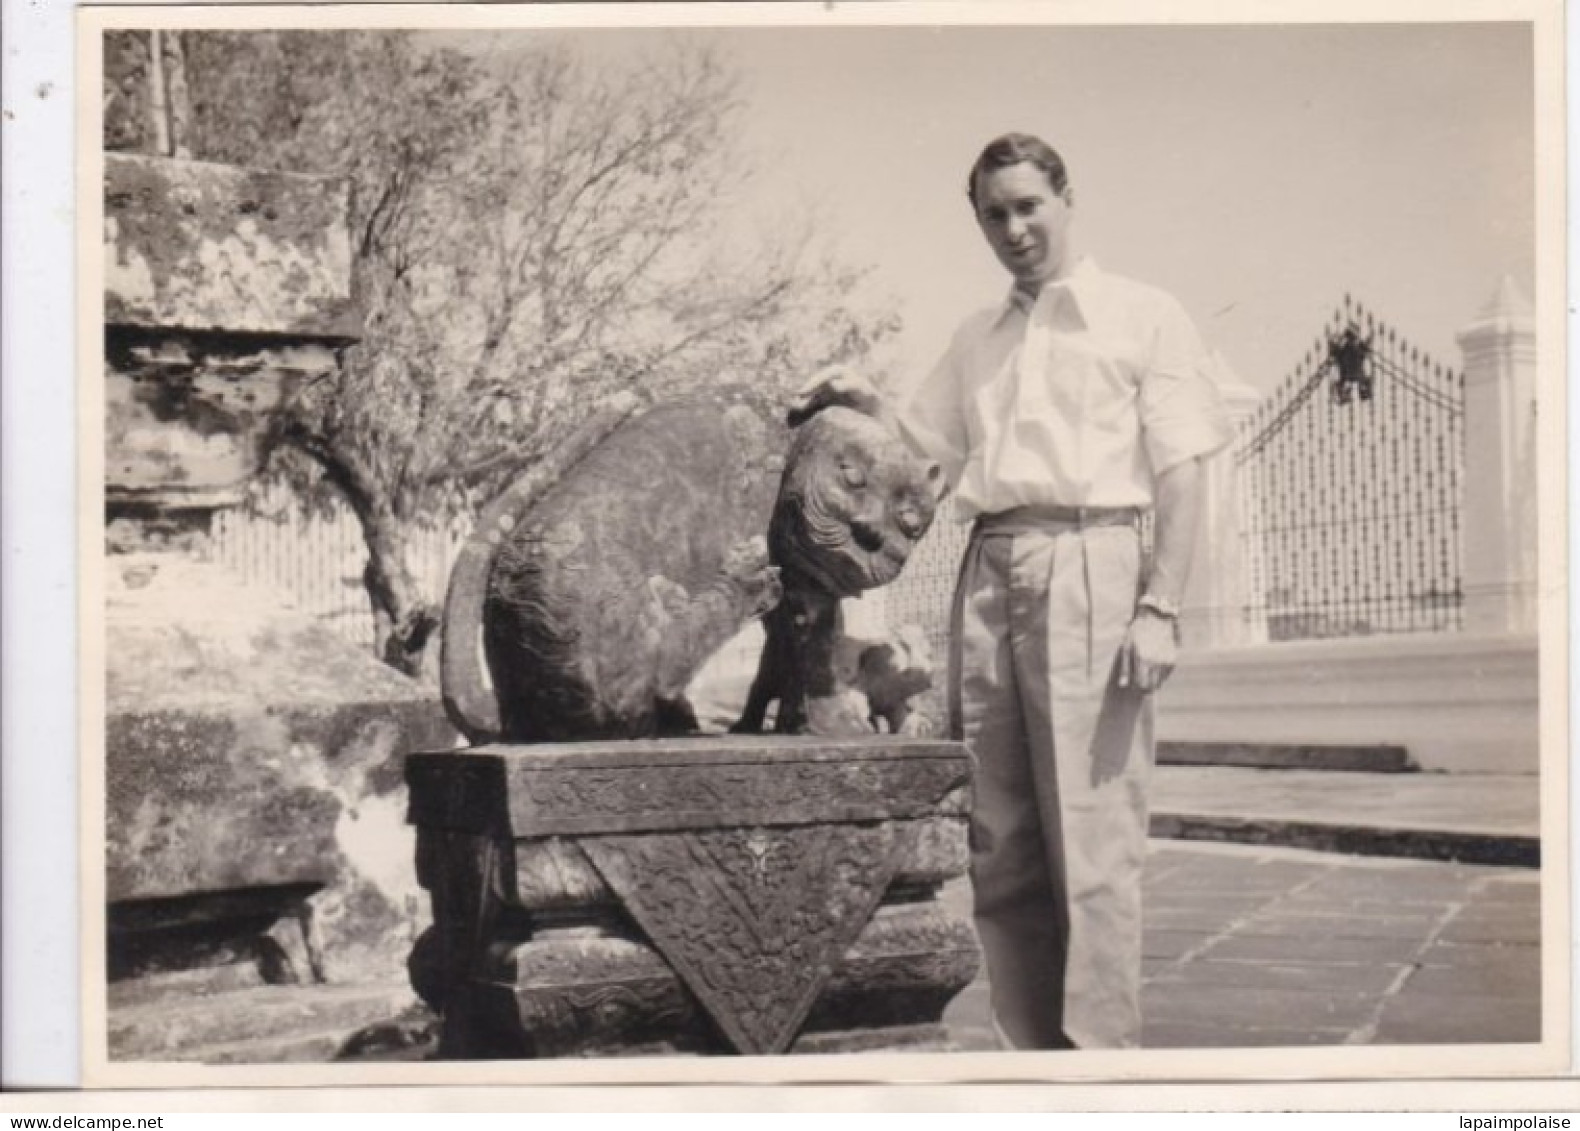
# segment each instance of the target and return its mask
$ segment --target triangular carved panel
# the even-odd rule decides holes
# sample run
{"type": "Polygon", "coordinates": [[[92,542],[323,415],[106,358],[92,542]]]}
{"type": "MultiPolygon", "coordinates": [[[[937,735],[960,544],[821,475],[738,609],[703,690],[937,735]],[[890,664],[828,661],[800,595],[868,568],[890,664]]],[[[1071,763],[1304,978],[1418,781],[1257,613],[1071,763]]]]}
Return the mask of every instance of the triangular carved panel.
{"type": "Polygon", "coordinates": [[[749,1054],[778,1053],[788,1047],[835,966],[870,918],[895,872],[893,827],[881,824],[750,828],[582,839],[581,845],[628,910],[710,1014],[738,1052],[749,1054]]]}

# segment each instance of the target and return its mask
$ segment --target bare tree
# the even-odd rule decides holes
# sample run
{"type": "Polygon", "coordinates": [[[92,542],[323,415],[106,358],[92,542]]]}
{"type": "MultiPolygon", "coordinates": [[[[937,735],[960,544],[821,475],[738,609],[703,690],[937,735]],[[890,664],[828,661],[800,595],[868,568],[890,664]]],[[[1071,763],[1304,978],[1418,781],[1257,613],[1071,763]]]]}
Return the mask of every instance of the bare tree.
{"type": "Polygon", "coordinates": [[[308,457],[359,518],[370,557],[364,580],[378,621],[380,655],[404,672],[419,673],[438,617],[438,594],[423,591],[406,558],[412,533],[489,497],[538,460],[605,397],[625,389],[655,400],[725,377],[756,385],[771,402],[817,367],[861,360],[896,327],[892,315],[857,311],[859,275],[819,250],[811,228],[781,228],[776,239],[760,238],[736,218],[752,170],[737,146],[741,109],[736,79],[710,50],[683,41],[625,67],[589,66],[570,49],[530,47],[486,61],[396,32],[184,33],[196,156],[341,176],[351,181],[354,283],[365,320],[364,337],[335,376],[303,391],[279,433],[292,451],[308,457]]]}

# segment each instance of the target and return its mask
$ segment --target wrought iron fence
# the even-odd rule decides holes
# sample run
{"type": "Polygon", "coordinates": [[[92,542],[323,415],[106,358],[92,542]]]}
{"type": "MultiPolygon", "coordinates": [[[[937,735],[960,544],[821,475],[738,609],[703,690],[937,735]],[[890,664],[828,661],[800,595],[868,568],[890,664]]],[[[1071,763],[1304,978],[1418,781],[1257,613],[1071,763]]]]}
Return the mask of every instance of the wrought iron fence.
{"type": "Polygon", "coordinates": [[[969,539],[970,526],[954,521],[951,502],[946,502],[940,509],[935,523],[912,553],[899,578],[882,592],[887,623],[893,628],[909,624],[920,626],[926,634],[938,667],[941,686],[944,659],[947,655],[950,608],[964,550],[969,539]]]}
{"type": "Polygon", "coordinates": [[[1310,352],[1247,422],[1236,443],[1235,457],[1241,485],[1243,551],[1251,601],[1244,611],[1255,639],[1283,640],[1382,633],[1457,630],[1461,625],[1460,525],[1463,465],[1463,375],[1434,361],[1347,295],[1310,352]]]}
{"type": "MultiPolygon", "coordinates": [[[[245,580],[274,588],[290,599],[297,609],[319,619],[349,643],[372,651],[375,643],[375,621],[363,578],[368,556],[361,527],[348,507],[309,508],[282,486],[268,493],[255,508],[228,509],[217,512],[212,529],[214,557],[238,572],[245,580]]],[[[408,563],[424,593],[434,600],[443,600],[450,568],[471,530],[472,517],[461,514],[434,528],[417,532],[412,538],[408,563]]]]}

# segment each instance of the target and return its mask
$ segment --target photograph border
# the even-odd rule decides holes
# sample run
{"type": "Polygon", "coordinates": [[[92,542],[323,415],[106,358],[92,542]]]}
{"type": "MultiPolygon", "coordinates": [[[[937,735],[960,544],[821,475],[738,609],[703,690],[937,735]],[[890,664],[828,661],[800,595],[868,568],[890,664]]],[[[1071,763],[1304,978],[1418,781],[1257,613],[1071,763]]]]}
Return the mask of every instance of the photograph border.
{"type": "Polygon", "coordinates": [[[1194,3],[1078,3],[695,4],[686,3],[459,6],[87,6],[77,9],[78,424],[81,804],[82,1082],[86,1088],[280,1088],[360,1086],[742,1084],[899,1082],[1002,1085],[1028,1081],[1107,1083],[1441,1080],[1558,1075],[1571,1067],[1571,866],[1568,692],[1567,385],[1563,8],[1557,2],[1343,3],[1194,3]],[[104,563],[102,555],[104,500],[102,358],[103,322],[101,35],[108,30],[132,28],[425,27],[652,27],[775,25],[828,27],[1007,24],[1455,23],[1528,20],[1533,28],[1536,111],[1536,257],[1539,376],[1540,647],[1543,1037],[1538,1045],[1379,1046],[1053,1053],[872,1054],[774,1058],[232,1066],[111,1061],[106,1047],[104,778],[105,714],[104,563]]]}

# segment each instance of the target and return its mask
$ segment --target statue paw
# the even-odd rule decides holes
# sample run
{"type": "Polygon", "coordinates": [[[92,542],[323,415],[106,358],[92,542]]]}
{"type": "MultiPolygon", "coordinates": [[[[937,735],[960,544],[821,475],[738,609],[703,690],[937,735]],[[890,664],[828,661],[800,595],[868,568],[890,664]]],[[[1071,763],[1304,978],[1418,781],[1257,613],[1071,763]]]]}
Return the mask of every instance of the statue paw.
{"type": "Polygon", "coordinates": [[[732,547],[726,557],[723,569],[725,580],[739,596],[741,604],[749,617],[761,616],[775,607],[783,597],[783,587],[779,567],[770,564],[766,540],[760,536],[755,536],[732,547]]]}
{"type": "Polygon", "coordinates": [[[761,571],[751,589],[752,601],[752,611],[750,615],[756,617],[763,616],[777,606],[783,597],[783,585],[778,566],[767,566],[761,571]]]}
{"type": "Polygon", "coordinates": [[[937,728],[932,719],[922,713],[913,711],[907,715],[898,728],[897,733],[902,736],[914,738],[929,738],[937,736],[937,728]]]}
{"type": "Polygon", "coordinates": [[[833,695],[808,697],[806,704],[807,725],[804,732],[819,736],[843,736],[866,735],[875,733],[870,717],[870,710],[865,697],[858,691],[848,689],[833,695]]]}

